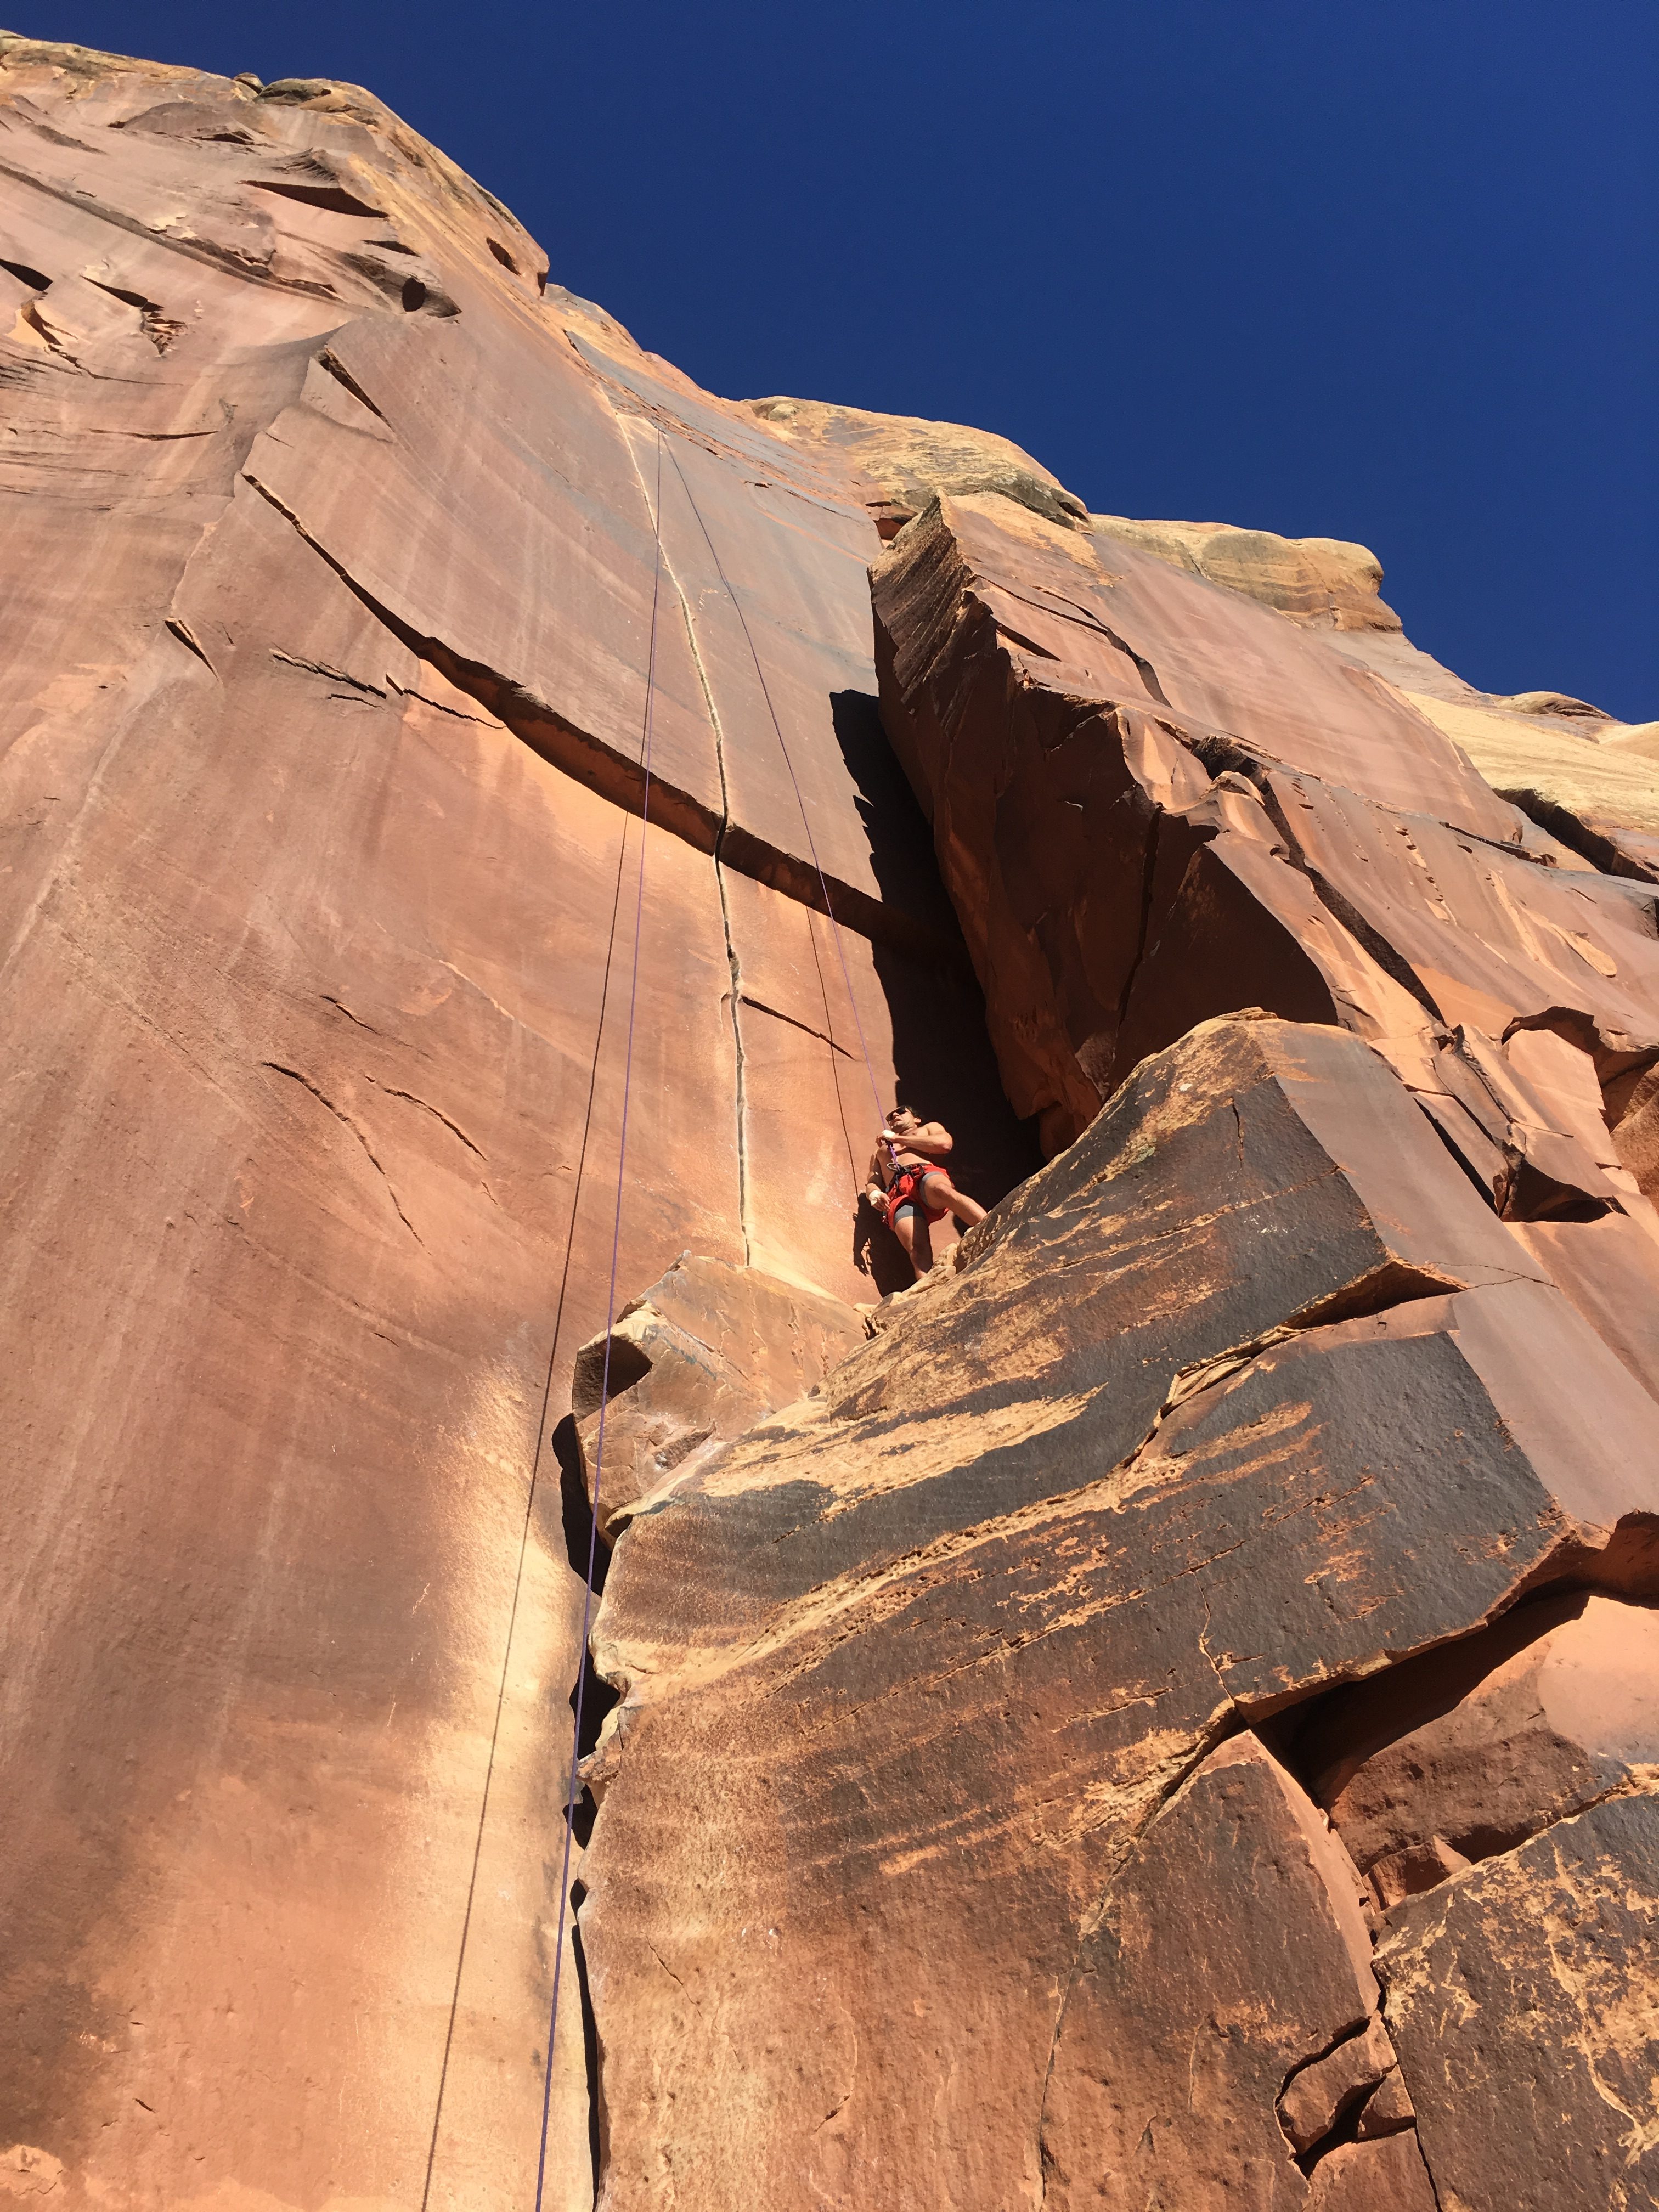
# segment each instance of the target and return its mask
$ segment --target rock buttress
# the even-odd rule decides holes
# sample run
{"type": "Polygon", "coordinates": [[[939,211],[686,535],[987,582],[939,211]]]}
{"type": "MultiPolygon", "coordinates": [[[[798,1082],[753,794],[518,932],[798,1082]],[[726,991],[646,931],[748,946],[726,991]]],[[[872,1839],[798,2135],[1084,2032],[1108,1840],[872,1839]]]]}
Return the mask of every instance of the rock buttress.
{"type": "MultiPolygon", "coordinates": [[[[708,1462],[620,1537],[595,1639],[599,1667],[623,1693],[592,1765],[601,1805],[583,1880],[611,2212],[662,2202],[662,2175],[704,2207],[860,2201],[900,2206],[1113,2202],[1155,2191],[1191,2207],[1372,2202],[1427,2208],[1434,2148],[1418,2086],[1456,2064],[1427,2005],[1396,2053],[1370,1959],[1377,1907],[1311,1790],[1337,1757],[1331,1698],[1471,1638],[1530,1595],[1572,1584],[1627,1607],[1656,1589],[1659,1461],[1650,1399],[1482,1197],[1381,1055],[1344,1030],[1259,1018],[1213,1022],[1139,1066],[1082,1138],[977,1229],[818,1391],[708,1462]],[[1352,2039],[1364,2049],[1293,2087],[1352,2039]]],[[[1480,2045],[1492,2073],[1481,2110],[1507,2109],[1509,2056],[1496,2018],[1480,2045]]],[[[1530,1850],[1562,1832],[1563,1794],[1545,1762],[1530,1850]]],[[[1403,1986],[1417,1921],[1389,1936],[1388,1987],[1403,1986]]],[[[1548,2075],[1548,2038],[1508,2047],[1530,2081],[1548,2075]]],[[[1638,1826],[1654,1807],[1638,1778],[1619,1801],[1638,1826]]],[[[1505,1837],[1453,1886],[1510,1863],[1505,1837]]],[[[1654,2121],[1647,2092],[1631,2105],[1632,2142],[1654,2121]]],[[[1641,2059],[1621,2063],[1617,2091],[1630,2104],[1641,2059]]]]}
{"type": "Polygon", "coordinates": [[[1071,1140],[1137,1063],[1205,1018],[1248,1006],[1351,1030],[1385,1055],[1474,1181],[1633,1372],[1659,1392],[1659,1222],[1652,1128],[1659,1051],[1659,945],[1651,890],[1597,869],[1497,794],[1404,693],[1281,613],[1119,541],[1057,526],[1002,498],[939,498],[902,532],[872,573],[884,720],[922,805],[981,981],[1004,1080],[1018,1110],[1039,1116],[1050,1150],[1071,1140]]]}

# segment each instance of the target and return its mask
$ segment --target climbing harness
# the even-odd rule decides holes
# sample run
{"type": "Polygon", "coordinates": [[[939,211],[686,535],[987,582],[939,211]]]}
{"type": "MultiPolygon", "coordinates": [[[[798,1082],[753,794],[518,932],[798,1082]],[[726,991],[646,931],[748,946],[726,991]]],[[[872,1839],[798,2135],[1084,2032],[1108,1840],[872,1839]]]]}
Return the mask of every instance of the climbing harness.
{"type": "Polygon", "coordinates": [[[930,1224],[945,1219],[950,1210],[946,1206],[934,1209],[928,1201],[925,1188],[926,1178],[932,1174],[943,1175],[944,1170],[931,1164],[898,1169],[894,1182],[886,1189],[885,1212],[888,1225],[891,1228],[900,1210],[908,1204],[920,1212],[930,1224]]]}

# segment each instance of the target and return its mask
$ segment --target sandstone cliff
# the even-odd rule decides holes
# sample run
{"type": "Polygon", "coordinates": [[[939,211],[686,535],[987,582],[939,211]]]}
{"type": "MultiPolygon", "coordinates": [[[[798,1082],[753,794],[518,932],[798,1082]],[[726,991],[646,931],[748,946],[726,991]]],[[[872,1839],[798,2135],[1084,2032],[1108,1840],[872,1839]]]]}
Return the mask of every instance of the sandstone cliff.
{"type": "Polygon", "coordinates": [[[1585,2208],[1659,2201],[1653,1599],[1659,1595],[1659,981],[1647,739],[1553,694],[1491,701],[1406,641],[1363,547],[1100,516],[1005,439],[801,400],[714,398],[568,293],[507,211],[359,88],[219,78],[0,35],[5,909],[9,1496],[0,2183],[76,2205],[155,2206],[769,2205],[1585,2208]],[[963,1184],[1000,1205],[917,1285],[855,1194],[893,1087],[953,1127],[963,1184]],[[629,1103],[583,1803],[543,2174],[543,2094],[625,1078],[629,1103]]]}
{"type": "MultiPolygon", "coordinates": [[[[362,91],[312,82],[255,86],[9,40],[0,52],[5,623],[4,754],[10,1566],[4,2142],[36,2150],[70,2189],[170,2205],[235,2185],[288,2203],[523,2201],[534,2186],[578,1589],[548,1431],[567,1408],[575,1350],[605,1319],[659,512],[661,520],[653,792],[621,1282],[631,1295],[687,1249],[869,1302],[905,1272],[896,1251],[859,1254],[854,1205],[874,1127],[860,1029],[884,1093],[897,1078],[959,1127],[972,1178],[998,1196],[1034,1158],[1000,1094],[961,938],[877,717],[866,565],[881,544],[863,501],[544,282],[544,257],[508,214],[362,91]],[[843,926],[828,930],[813,846],[843,926]]],[[[588,2190],[586,2119],[558,2112],[557,2202],[588,2190]]],[[[580,2036],[561,2082],[586,2106],[580,2036]]]]}

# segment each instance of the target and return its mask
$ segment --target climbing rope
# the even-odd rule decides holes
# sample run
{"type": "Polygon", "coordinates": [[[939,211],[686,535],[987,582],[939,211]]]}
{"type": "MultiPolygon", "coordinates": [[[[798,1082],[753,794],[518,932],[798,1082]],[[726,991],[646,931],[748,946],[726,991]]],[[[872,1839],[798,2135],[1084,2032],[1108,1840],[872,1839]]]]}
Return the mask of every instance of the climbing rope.
{"type": "Polygon", "coordinates": [[[537,1495],[538,1492],[559,1347],[563,1339],[563,1322],[592,1131],[601,1047],[605,1027],[620,904],[626,868],[626,830],[619,845],[594,1046],[560,1283],[555,1304],[550,1346],[539,1408],[536,1443],[521,1528],[518,1561],[483,1793],[427,2159],[420,2212],[428,2212],[476,1893],[537,1495]]]}
{"type": "Polygon", "coordinates": [[[830,923],[869,1083],[878,1128],[884,1122],[879,1092],[851,980],[841,933],[800,786],[752,635],[738,594],[726,572],[706,523],[675,453],[669,456],[708,550],[717,574],[736,612],[792,785],[830,923]]]}
{"type": "MultiPolygon", "coordinates": [[[[656,665],[662,571],[662,491],[665,436],[659,424],[656,458],[653,574],[641,763],[643,774],[641,839],[603,1364],[593,1468],[593,1483],[572,1740],[535,2199],[535,2212],[543,2210],[557,2022],[560,2012],[587,1667],[597,1571],[599,1510],[618,1271],[642,924],[651,780],[656,665]]],[[[883,1121],[880,1097],[838,922],[799,779],[742,604],[726,571],[678,458],[670,448],[667,453],[740,626],[798,804],[855,1026],[878,1125],[883,1121]]],[[[613,949],[617,914],[613,905],[611,941],[613,949]]]]}
{"type": "Polygon", "coordinates": [[[573,1729],[556,1945],[535,2200],[536,2212],[542,2212],[556,2040],[560,2006],[587,1665],[597,1569],[600,1498],[617,1279],[638,988],[650,797],[657,644],[662,562],[661,499],[664,436],[659,425],[654,512],[654,565],[641,762],[643,773],[641,839],[618,1148],[617,1179],[591,1515],[573,1729]]]}

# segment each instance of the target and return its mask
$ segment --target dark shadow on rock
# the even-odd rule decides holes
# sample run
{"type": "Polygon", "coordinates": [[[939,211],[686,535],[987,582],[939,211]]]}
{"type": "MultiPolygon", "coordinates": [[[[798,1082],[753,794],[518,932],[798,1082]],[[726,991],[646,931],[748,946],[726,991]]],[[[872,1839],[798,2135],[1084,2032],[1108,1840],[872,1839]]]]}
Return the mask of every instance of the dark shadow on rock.
{"type": "Polygon", "coordinates": [[[593,1521],[574,1415],[566,1415],[552,1430],[550,1443],[559,1468],[562,1529],[568,1562],[573,1571],[586,1581],[592,1550],[593,1585],[596,1598],[604,1592],[611,1550],[601,1535],[594,1541],[593,1521]]]}
{"type": "MultiPolygon", "coordinates": [[[[596,1673],[590,1655],[585,1655],[582,1675],[580,1686],[581,1707],[580,1729],[576,1740],[579,1760],[588,1757],[595,1748],[605,1721],[619,1702],[619,1692],[596,1673]]],[[[574,1715],[577,1702],[577,1690],[573,1688],[569,1701],[574,1715]]]]}
{"type": "MultiPolygon", "coordinates": [[[[580,1678],[570,1693],[568,1703],[576,1723],[575,1739],[578,1762],[588,1757],[596,1747],[604,1723],[619,1703],[620,1693],[597,1674],[589,1651],[584,1650],[580,1678]]],[[[578,1795],[571,1817],[571,1832],[576,1844],[585,1850],[589,1842],[598,1808],[591,1792],[584,1788],[578,1795]]]]}
{"type": "Polygon", "coordinates": [[[579,1992],[587,2095],[587,2134],[595,2203],[599,2195],[602,2155],[599,2046],[580,1922],[580,1911],[587,1893],[580,1879],[571,1885],[572,1922],[571,1942],[579,1992]]]}
{"type": "MultiPolygon", "coordinates": [[[[562,1519],[567,1559],[573,1571],[586,1583],[592,1559],[595,1608],[604,1589],[611,1549],[595,1532],[574,1417],[568,1414],[554,1427],[550,1441],[559,1467],[562,1519]]],[[[619,1693],[598,1675],[585,1641],[580,1673],[568,1702],[579,1723],[575,1732],[576,1757],[580,1762],[593,1751],[604,1721],[617,1703],[619,1693]]],[[[571,1822],[573,1837],[580,1846],[586,1849],[597,1809],[590,1793],[583,1790],[576,1801],[571,1822]]]]}
{"type": "MultiPolygon", "coordinates": [[[[872,946],[875,969],[890,1012],[899,1100],[924,1117],[943,1120],[957,1141],[951,1167],[958,1188],[989,1206],[1042,1164],[1034,1124],[1018,1121],[1006,1100],[986,1025],[983,1001],[952,906],[941,882],[928,824],[887,738],[875,695],[847,690],[830,697],[834,727],[846,766],[860,794],[856,804],[870,841],[871,863],[883,900],[917,917],[956,955],[929,961],[879,943],[872,946]]],[[[855,1233],[855,1262],[863,1249],[872,1278],[883,1290],[905,1286],[911,1271],[887,1229],[861,1221],[855,1233]],[[890,1261],[877,1261],[883,1247],[890,1249],[890,1261]]]]}
{"type": "Polygon", "coordinates": [[[854,1219],[853,1257],[854,1266],[869,1278],[882,1297],[908,1286],[915,1279],[911,1266],[879,1212],[862,1199],[857,1205],[854,1219]]]}
{"type": "MultiPolygon", "coordinates": [[[[908,780],[887,739],[875,694],[849,690],[830,695],[833,729],[846,767],[860,794],[854,803],[868,838],[872,868],[883,904],[914,917],[945,945],[961,945],[956,915],[939,875],[929,829],[908,780]]],[[[961,961],[968,968],[964,947],[961,961]]]]}

